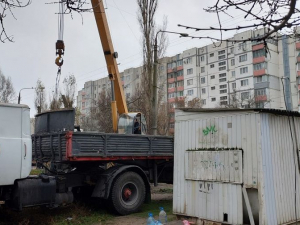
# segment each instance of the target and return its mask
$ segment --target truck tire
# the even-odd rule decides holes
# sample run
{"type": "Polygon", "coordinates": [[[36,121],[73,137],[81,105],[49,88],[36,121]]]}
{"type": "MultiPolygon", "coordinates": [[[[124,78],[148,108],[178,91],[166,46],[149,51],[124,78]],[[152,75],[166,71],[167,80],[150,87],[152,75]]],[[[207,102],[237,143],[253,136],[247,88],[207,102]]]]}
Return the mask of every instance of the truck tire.
{"type": "Polygon", "coordinates": [[[134,172],[126,172],[121,174],[114,183],[111,194],[111,203],[113,207],[116,212],[122,215],[127,215],[138,211],[140,207],[143,203],[145,199],[146,194],[146,190],[144,182],[140,175],[134,172]]]}

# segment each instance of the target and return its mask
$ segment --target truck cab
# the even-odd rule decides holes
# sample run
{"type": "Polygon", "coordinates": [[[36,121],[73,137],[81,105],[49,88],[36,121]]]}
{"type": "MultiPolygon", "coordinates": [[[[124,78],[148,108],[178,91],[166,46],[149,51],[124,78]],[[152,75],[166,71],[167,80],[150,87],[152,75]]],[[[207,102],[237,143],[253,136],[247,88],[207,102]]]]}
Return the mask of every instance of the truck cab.
{"type": "Polygon", "coordinates": [[[15,180],[25,178],[29,175],[31,170],[32,154],[32,144],[30,130],[30,110],[27,105],[13,104],[8,104],[0,103],[0,126],[1,124],[0,134],[0,186],[9,185],[13,185],[15,180]]]}

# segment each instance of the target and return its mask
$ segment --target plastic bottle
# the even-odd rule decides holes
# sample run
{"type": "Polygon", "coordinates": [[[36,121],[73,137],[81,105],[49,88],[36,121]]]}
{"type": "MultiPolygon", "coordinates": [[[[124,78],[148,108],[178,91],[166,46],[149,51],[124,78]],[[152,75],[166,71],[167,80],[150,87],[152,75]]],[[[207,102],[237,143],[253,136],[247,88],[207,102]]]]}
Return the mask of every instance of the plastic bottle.
{"type": "Polygon", "coordinates": [[[166,212],[165,212],[163,207],[158,208],[160,209],[159,217],[159,221],[163,224],[166,224],[167,222],[167,216],[166,212]]]}
{"type": "Polygon", "coordinates": [[[148,213],[147,225],[155,225],[156,222],[154,218],[152,213],[148,213]]]}

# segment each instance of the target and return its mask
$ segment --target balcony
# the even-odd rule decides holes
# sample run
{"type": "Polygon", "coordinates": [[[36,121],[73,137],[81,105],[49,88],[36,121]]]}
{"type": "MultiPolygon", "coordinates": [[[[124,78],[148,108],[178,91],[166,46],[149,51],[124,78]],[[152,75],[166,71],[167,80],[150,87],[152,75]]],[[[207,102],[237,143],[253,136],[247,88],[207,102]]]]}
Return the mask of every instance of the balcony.
{"type": "Polygon", "coordinates": [[[264,44],[262,43],[263,44],[253,45],[252,47],[252,51],[263,49],[264,49],[264,44]]]}
{"type": "Polygon", "coordinates": [[[178,96],[177,100],[180,101],[184,100],[186,98],[183,96],[179,97],[178,96]]]}
{"type": "Polygon", "coordinates": [[[254,70],[253,74],[254,72],[254,76],[259,76],[267,74],[266,73],[266,69],[262,69],[258,70],[254,70]]]}
{"type": "Polygon", "coordinates": [[[300,90],[300,84],[298,84],[298,90],[300,90]]]}
{"type": "Polygon", "coordinates": [[[171,120],[168,122],[173,123],[175,122],[175,121],[174,117],[169,119],[171,120]]]}
{"type": "Polygon", "coordinates": [[[183,76],[178,76],[177,78],[177,82],[178,81],[184,80],[184,76],[182,75],[183,76]]]}
{"type": "Polygon", "coordinates": [[[177,91],[183,91],[184,90],[184,86],[179,86],[178,88],[177,86],[177,91]]]}
{"type": "Polygon", "coordinates": [[[299,78],[300,74],[300,71],[297,71],[297,75],[299,78]]]}
{"type": "Polygon", "coordinates": [[[175,86],[174,88],[168,88],[168,93],[171,93],[176,91],[176,90],[175,86]]]}
{"type": "Polygon", "coordinates": [[[297,56],[297,62],[300,63],[300,56],[297,56]]]}
{"type": "Polygon", "coordinates": [[[178,66],[177,69],[178,70],[176,71],[183,70],[183,66],[178,66]]]}
{"type": "Polygon", "coordinates": [[[169,132],[170,134],[174,134],[174,128],[169,128],[169,132]]]}
{"type": "Polygon", "coordinates": [[[174,83],[175,82],[175,78],[169,78],[168,81],[168,83],[174,83]]]}
{"type": "Polygon", "coordinates": [[[167,73],[172,73],[173,71],[173,69],[167,69],[167,73]]]}
{"type": "Polygon", "coordinates": [[[296,50],[300,50],[300,42],[296,42],[295,46],[296,44],[296,50]]]}
{"type": "Polygon", "coordinates": [[[255,96],[255,100],[256,102],[267,101],[267,95],[258,95],[260,96],[255,96]]]}
{"type": "Polygon", "coordinates": [[[264,62],[265,62],[265,56],[263,56],[259,57],[253,58],[253,64],[264,62]]]}
{"type": "Polygon", "coordinates": [[[175,102],[175,98],[169,98],[168,101],[170,103],[175,102]]]}

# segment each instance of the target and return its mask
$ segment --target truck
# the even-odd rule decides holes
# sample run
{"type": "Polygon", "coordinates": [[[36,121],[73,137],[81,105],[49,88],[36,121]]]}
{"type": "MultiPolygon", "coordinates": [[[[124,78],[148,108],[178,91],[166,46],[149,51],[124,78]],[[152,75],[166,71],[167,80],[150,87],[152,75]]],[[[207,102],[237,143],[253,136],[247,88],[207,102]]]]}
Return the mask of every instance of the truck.
{"type": "Polygon", "coordinates": [[[55,207],[72,203],[75,197],[91,197],[108,202],[117,213],[124,215],[138,211],[142,203],[151,201],[150,188],[150,181],[171,183],[173,179],[173,138],[159,136],[109,133],[80,132],[74,129],[74,109],[66,109],[38,114],[36,118],[36,133],[30,136],[30,115],[28,106],[15,104],[0,104],[0,122],[2,129],[0,129],[0,203],[17,210],[21,210],[25,207],[43,205],[50,207],[55,207]],[[29,176],[33,159],[44,168],[45,172],[39,175],[29,176]]]}
{"type": "MultiPolygon", "coordinates": [[[[101,201],[106,201],[111,208],[121,215],[126,215],[138,211],[142,204],[151,200],[150,187],[150,181],[156,185],[160,182],[173,183],[173,165],[174,141],[172,137],[152,135],[147,135],[146,126],[146,121],[142,113],[128,111],[116,60],[118,54],[114,51],[102,0],[91,0],[107,66],[109,79],[111,80],[112,98],[111,106],[112,110],[112,125],[114,133],[80,132],[80,128],[74,125],[75,115],[74,109],[65,109],[40,113],[35,116],[35,133],[30,136],[30,110],[28,106],[18,104],[0,104],[0,158],[0,203],[20,211],[25,207],[44,205],[50,207],[56,207],[72,203],[76,197],[88,197],[97,198],[101,201]],[[30,175],[32,159],[40,166],[44,167],[44,173],[34,176],[30,175]],[[135,132],[137,128],[139,132],[135,132]]],[[[55,62],[59,62],[64,51],[64,44],[62,40],[58,40],[56,46],[56,53],[59,55],[55,62]]]]}

